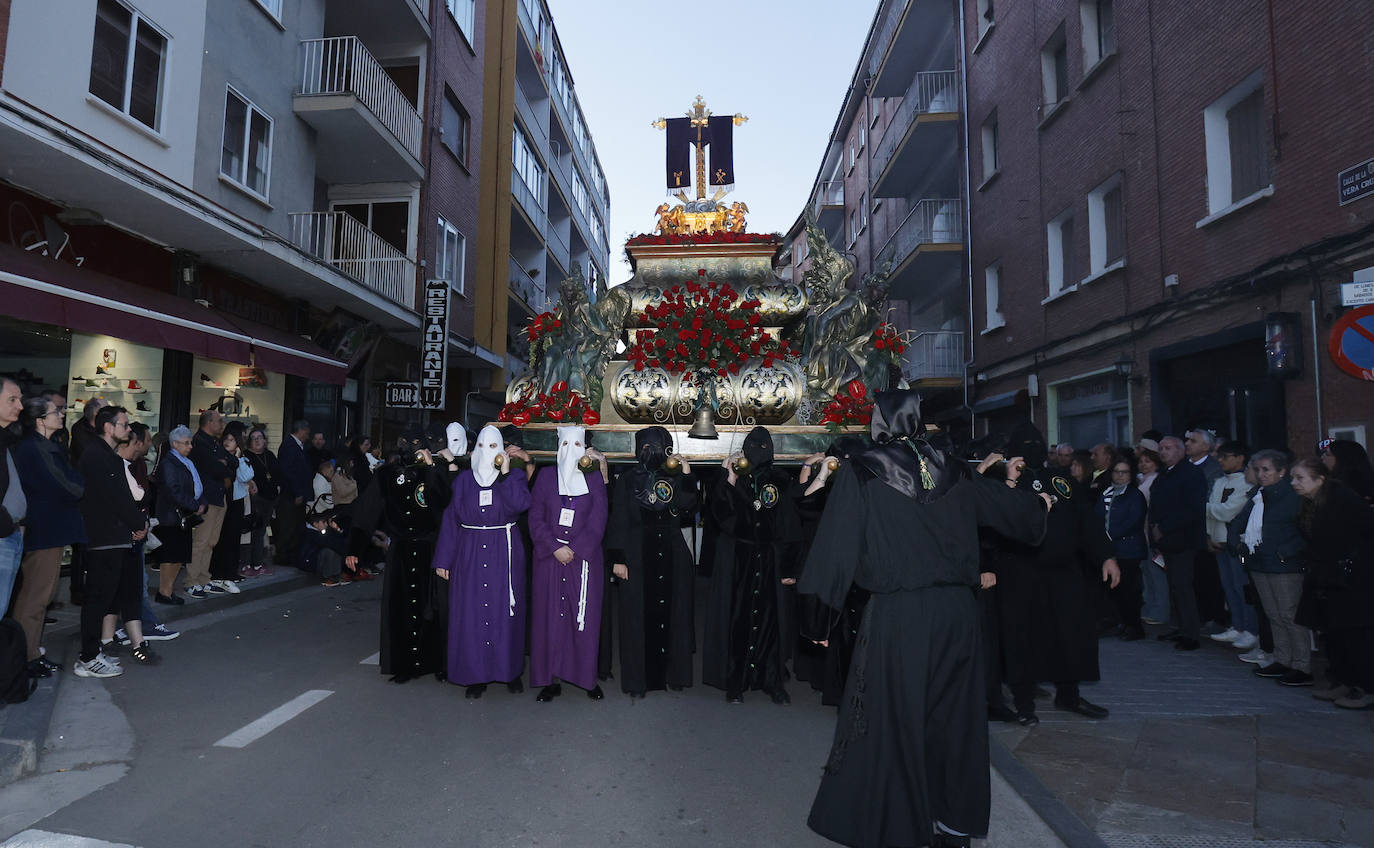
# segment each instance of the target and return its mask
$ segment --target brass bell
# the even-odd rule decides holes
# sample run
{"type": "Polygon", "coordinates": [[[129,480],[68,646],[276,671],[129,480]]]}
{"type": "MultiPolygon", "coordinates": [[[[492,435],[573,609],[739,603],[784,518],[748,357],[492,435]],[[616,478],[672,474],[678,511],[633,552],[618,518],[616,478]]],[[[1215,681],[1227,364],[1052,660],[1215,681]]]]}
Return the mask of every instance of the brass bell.
{"type": "Polygon", "coordinates": [[[593,461],[591,457],[587,455],[584,455],[578,459],[578,465],[580,469],[584,471],[589,470],[593,467],[593,461]]]}
{"type": "Polygon", "coordinates": [[[733,469],[737,475],[746,473],[750,470],[751,464],[746,457],[740,456],[733,464],[733,469]]]}
{"type": "Polygon", "coordinates": [[[664,461],[664,468],[671,473],[678,473],[681,469],[681,461],[679,457],[675,455],[668,455],[664,461]]]}
{"type": "Polygon", "coordinates": [[[422,450],[416,450],[414,454],[414,461],[417,463],[423,463],[426,461],[425,456],[425,451],[421,449],[422,450]]]}
{"type": "Polygon", "coordinates": [[[505,454],[497,454],[494,458],[493,462],[495,467],[499,469],[503,466],[505,459],[505,454]]]}
{"type": "Polygon", "coordinates": [[[840,466],[840,460],[834,457],[828,457],[825,462],[826,468],[831,472],[837,471],[840,466]]]}
{"type": "Polygon", "coordinates": [[[718,435],[714,422],[714,413],[710,405],[704,405],[694,412],[695,421],[688,433],[688,437],[698,439],[716,439],[718,435]]]}

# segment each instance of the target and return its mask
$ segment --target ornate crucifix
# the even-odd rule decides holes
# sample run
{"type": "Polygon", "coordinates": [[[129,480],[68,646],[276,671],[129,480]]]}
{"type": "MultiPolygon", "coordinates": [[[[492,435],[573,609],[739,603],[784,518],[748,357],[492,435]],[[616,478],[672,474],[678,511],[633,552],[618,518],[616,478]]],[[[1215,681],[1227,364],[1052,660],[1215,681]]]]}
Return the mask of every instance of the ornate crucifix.
{"type": "MultiPolygon", "coordinates": [[[[697,95],[691,110],[685,113],[690,143],[695,149],[695,184],[697,201],[705,199],[708,180],[706,149],[712,142],[710,127],[712,123],[712,113],[706,106],[703,96],[697,95]]],[[[658,118],[651,125],[661,130],[668,129],[670,121],[678,121],[683,119],[658,118]]],[[[719,168],[712,183],[723,186],[727,181],[727,172],[719,168]]],[[[743,125],[749,118],[737,113],[728,120],[734,126],[743,125]]],[[[729,188],[720,188],[711,200],[717,201],[728,192],[729,188]]],[[[690,199],[680,190],[673,194],[685,203],[690,199]]],[[[669,179],[682,176],[677,172],[672,172],[669,179]]],[[[729,144],[729,140],[723,140],[721,144],[729,144]]],[[[673,136],[670,132],[670,144],[673,136]]]]}

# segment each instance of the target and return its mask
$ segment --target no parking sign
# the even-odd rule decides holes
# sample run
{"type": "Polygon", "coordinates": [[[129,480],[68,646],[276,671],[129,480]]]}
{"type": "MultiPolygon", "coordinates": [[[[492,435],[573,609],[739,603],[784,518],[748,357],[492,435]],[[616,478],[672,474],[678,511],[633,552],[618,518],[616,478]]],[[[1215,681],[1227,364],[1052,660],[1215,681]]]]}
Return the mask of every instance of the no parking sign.
{"type": "Polygon", "coordinates": [[[1328,345],[1330,356],[1341,370],[1355,377],[1368,381],[1374,381],[1374,305],[1367,305],[1353,309],[1338,319],[1331,332],[1328,345]]]}

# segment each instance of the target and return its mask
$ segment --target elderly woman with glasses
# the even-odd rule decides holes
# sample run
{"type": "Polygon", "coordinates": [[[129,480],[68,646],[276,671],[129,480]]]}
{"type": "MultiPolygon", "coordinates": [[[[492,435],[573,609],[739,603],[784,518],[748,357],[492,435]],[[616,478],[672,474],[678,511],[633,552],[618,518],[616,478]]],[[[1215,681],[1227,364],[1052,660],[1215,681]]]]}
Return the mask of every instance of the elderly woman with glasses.
{"type": "Polygon", "coordinates": [[[50,677],[60,666],[47,660],[41,653],[41,641],[46,607],[56,592],[63,552],[66,546],[86,543],[84,525],[78,506],[84,490],[84,479],[68,462],[66,450],[55,438],[63,429],[63,409],[48,397],[32,397],[24,400],[20,421],[25,435],[14,451],[14,461],[28,504],[22,564],[23,581],[14,603],[13,617],[23,628],[27,642],[29,675],[35,677],[50,677]]]}
{"type": "Polygon", "coordinates": [[[185,604],[185,599],[173,593],[179,571],[191,559],[191,527],[201,522],[189,516],[203,516],[207,510],[205,485],[190,458],[193,433],[184,425],[172,429],[168,439],[170,449],[161,456],[154,474],[157,486],[156,510],[158,523],[155,533],[162,544],[153,554],[160,566],[159,588],[154,601],[165,604],[185,604]]]}
{"type": "Polygon", "coordinates": [[[1117,635],[1124,641],[1134,641],[1144,637],[1141,615],[1143,592],[1141,563],[1148,555],[1145,527],[1148,505],[1136,482],[1136,470],[1128,457],[1116,456],[1108,467],[1109,481],[1095,505],[1097,515],[1104,522],[1121,574],[1120,584],[1109,591],[1121,621],[1117,635]]]}

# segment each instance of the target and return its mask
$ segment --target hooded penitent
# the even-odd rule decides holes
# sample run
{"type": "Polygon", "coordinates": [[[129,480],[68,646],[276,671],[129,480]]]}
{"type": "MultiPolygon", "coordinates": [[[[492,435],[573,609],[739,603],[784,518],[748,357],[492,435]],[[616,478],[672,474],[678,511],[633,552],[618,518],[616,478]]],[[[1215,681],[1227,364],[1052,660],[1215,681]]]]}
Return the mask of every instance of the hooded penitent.
{"type": "Polygon", "coordinates": [[[930,443],[921,414],[921,398],[919,392],[908,390],[880,392],[875,395],[875,405],[870,427],[873,446],[857,454],[854,461],[887,485],[923,504],[934,501],[948,491],[966,470],[963,465],[930,443]]]}
{"type": "Polygon", "coordinates": [[[749,461],[749,473],[756,473],[772,464],[774,457],[773,443],[770,432],[764,426],[755,426],[746,437],[742,449],[743,455],[749,461]]]}
{"type": "Polygon", "coordinates": [[[636,501],[643,507],[656,510],[667,508],[667,504],[654,495],[654,481],[660,473],[664,462],[672,449],[673,443],[671,435],[667,429],[661,426],[651,426],[638,431],[635,436],[635,456],[638,463],[626,472],[630,475],[632,493],[636,501]]]}
{"type": "Polygon", "coordinates": [[[557,456],[558,491],[560,496],[574,496],[585,495],[589,491],[585,475],[579,466],[579,461],[586,453],[585,428],[576,426],[559,426],[557,430],[558,445],[557,456]]]}
{"type": "Polygon", "coordinates": [[[496,480],[500,472],[495,463],[496,456],[505,454],[505,446],[500,430],[489,423],[479,433],[478,440],[472,451],[472,471],[477,483],[483,487],[490,487],[496,480]]]}
{"type": "Polygon", "coordinates": [[[465,427],[460,422],[450,422],[445,429],[447,448],[454,458],[466,455],[468,448],[468,439],[465,427]]]}
{"type": "Polygon", "coordinates": [[[1048,452],[1046,440],[1034,423],[1027,421],[1016,426],[1008,436],[1006,445],[1003,453],[1007,458],[1022,457],[1030,469],[1038,470],[1046,465],[1048,452]]]}
{"type": "Polygon", "coordinates": [[[425,429],[425,446],[434,455],[447,448],[448,444],[446,432],[446,425],[441,422],[433,421],[425,429]]]}

